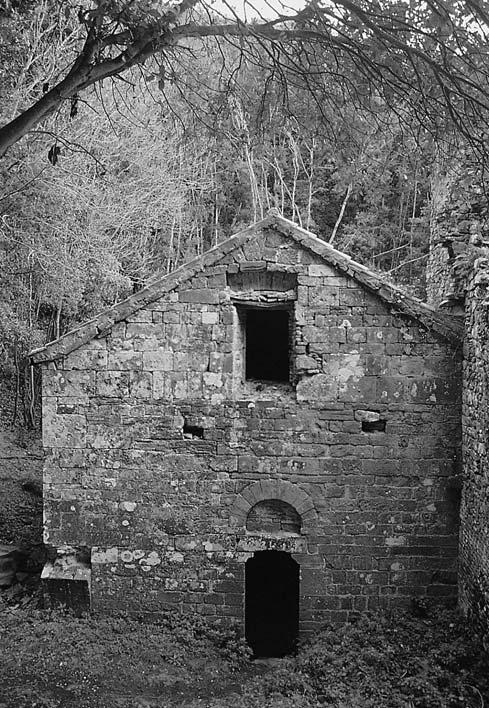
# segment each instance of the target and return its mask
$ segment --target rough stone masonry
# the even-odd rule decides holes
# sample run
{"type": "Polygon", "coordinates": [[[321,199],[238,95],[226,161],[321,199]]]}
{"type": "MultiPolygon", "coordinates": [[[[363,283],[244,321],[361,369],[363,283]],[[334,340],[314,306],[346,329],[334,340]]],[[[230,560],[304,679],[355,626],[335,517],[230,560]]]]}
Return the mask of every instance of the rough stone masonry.
{"type": "Polygon", "coordinates": [[[247,562],[262,551],[286,554],[299,566],[298,619],[301,636],[327,621],[340,622],[363,610],[409,604],[412,598],[454,598],[456,579],[461,430],[461,327],[287,220],[271,215],[167,276],[156,278],[143,290],[31,356],[43,366],[43,407],[45,539],[52,556],[43,574],[48,589],[99,610],[123,609],[154,613],[171,607],[244,622],[247,562]]]}
{"type": "Polygon", "coordinates": [[[460,546],[459,599],[462,610],[478,621],[487,641],[489,626],[489,354],[488,350],[489,334],[489,261],[486,256],[475,259],[468,281],[465,300],[466,308],[466,328],[464,368],[463,417],[464,483],[461,512],[460,546]]]}

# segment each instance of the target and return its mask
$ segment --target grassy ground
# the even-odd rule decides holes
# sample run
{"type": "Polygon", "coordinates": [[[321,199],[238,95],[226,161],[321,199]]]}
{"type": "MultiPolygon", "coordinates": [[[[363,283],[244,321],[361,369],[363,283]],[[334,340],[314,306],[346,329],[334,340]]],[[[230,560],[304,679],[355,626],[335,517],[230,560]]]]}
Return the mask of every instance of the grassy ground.
{"type": "MultiPolygon", "coordinates": [[[[324,630],[294,658],[266,662],[249,660],[249,652],[236,632],[212,629],[200,619],[187,619],[172,613],[154,625],[129,617],[78,617],[40,610],[34,575],[30,574],[27,582],[0,592],[0,708],[230,708],[310,708],[321,706],[340,708],[489,708],[489,659],[472,629],[453,611],[417,608],[417,614],[378,615],[363,617],[354,625],[324,630]]],[[[0,428],[0,543],[16,543],[34,550],[34,567],[41,539],[41,457],[37,441],[4,426],[0,428]]]]}
{"type": "Polygon", "coordinates": [[[452,611],[431,608],[423,618],[406,613],[389,616],[379,614],[362,618],[356,624],[334,629],[326,628],[310,643],[302,647],[297,657],[282,660],[250,661],[248,651],[236,632],[212,629],[199,619],[185,619],[173,613],[155,624],[128,617],[100,617],[78,618],[10,604],[0,611],[0,708],[221,708],[309,708],[320,706],[339,708],[479,708],[489,705],[489,659],[473,631],[452,611]]]}

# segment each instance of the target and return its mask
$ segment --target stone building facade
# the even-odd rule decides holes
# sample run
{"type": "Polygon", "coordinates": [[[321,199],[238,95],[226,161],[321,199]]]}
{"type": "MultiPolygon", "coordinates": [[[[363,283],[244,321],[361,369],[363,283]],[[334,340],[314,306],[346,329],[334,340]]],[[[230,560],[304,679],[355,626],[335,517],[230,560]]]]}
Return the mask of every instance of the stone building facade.
{"type": "Polygon", "coordinates": [[[409,603],[412,598],[454,598],[456,590],[461,433],[461,324],[417,300],[287,220],[273,214],[172,273],[153,280],[146,288],[31,356],[43,369],[43,437],[45,449],[45,541],[52,554],[43,574],[48,587],[106,612],[116,608],[152,613],[172,607],[240,621],[256,653],[279,654],[290,650],[295,640],[327,621],[342,621],[363,610],[409,603]]]}

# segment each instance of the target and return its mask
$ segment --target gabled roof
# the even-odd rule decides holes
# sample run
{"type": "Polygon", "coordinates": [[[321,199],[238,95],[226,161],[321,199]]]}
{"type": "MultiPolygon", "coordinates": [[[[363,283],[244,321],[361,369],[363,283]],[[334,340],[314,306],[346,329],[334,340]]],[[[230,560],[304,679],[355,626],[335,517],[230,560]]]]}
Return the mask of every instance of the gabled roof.
{"type": "Polygon", "coordinates": [[[351,257],[337,250],[327,243],[288,220],[272,212],[266,218],[241,231],[169,274],[158,274],[141,290],[102,312],[94,318],[56,340],[30,353],[31,362],[36,363],[60,359],[94,338],[105,336],[114,324],[121,321],[160,298],[200,272],[216,263],[229,253],[237,249],[251,239],[257,231],[266,227],[273,227],[281,233],[315,254],[344,274],[351,277],[380,298],[393,309],[416,320],[426,328],[434,330],[450,341],[460,341],[463,335],[463,326],[460,319],[448,314],[443,314],[389,282],[387,278],[354,261],[351,257]]]}

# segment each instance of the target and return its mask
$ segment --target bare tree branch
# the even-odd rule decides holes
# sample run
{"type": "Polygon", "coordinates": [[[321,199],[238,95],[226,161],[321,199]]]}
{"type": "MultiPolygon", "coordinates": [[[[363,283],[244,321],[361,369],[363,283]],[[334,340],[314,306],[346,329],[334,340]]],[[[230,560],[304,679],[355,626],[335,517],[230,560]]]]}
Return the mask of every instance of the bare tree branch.
{"type": "Polygon", "coordinates": [[[237,47],[246,59],[257,64],[267,55],[269,74],[280,81],[285,95],[288,83],[294,81],[321,95],[323,78],[334,76],[360,100],[375,91],[393,108],[396,100],[413,102],[420,113],[420,119],[437,131],[441,120],[449,121],[481,154],[487,152],[485,132],[489,130],[489,50],[483,35],[489,29],[489,13],[477,0],[464,0],[465,15],[461,19],[459,5],[450,8],[435,0],[405,16],[380,6],[373,0],[338,0],[326,5],[310,2],[305,9],[292,15],[277,13],[274,18],[247,24],[235,14],[232,21],[212,13],[205,0],[186,0],[157,12],[136,1],[114,6],[94,0],[92,9],[79,12],[86,35],[84,44],[66,75],[29,107],[0,129],[0,158],[15,143],[70,99],[85,89],[111,77],[119,76],[135,65],[142,65],[157,53],[167,66],[180,49],[195,40],[222,39],[237,47]],[[434,20],[435,29],[430,24],[429,12],[434,20]],[[474,23],[485,31],[474,31],[474,23]]]}

